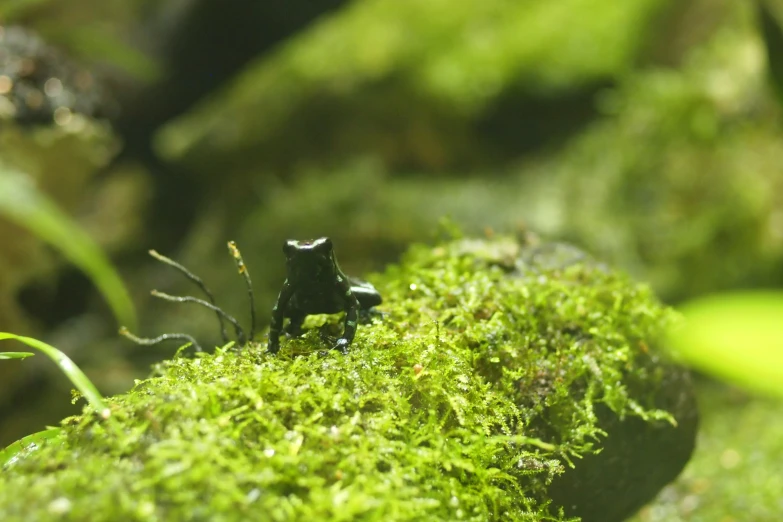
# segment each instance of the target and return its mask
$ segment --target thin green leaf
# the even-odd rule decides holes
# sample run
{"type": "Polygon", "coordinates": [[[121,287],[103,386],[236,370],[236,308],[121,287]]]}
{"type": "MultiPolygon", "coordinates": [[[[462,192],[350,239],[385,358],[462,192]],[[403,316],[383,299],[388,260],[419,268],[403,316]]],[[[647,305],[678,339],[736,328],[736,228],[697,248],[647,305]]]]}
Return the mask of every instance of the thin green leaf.
{"type": "Polygon", "coordinates": [[[35,355],[30,352],[0,352],[0,360],[17,359],[22,359],[35,355]]]}
{"type": "Polygon", "coordinates": [[[768,70],[769,78],[780,103],[783,103],[783,31],[775,15],[764,0],[758,0],[756,3],[761,32],[767,55],[768,70]]]}
{"type": "Polygon", "coordinates": [[[43,342],[36,339],[3,332],[0,332],[0,340],[9,339],[13,339],[21,342],[32,348],[38,349],[53,360],[94,408],[100,412],[105,410],[106,406],[101,395],[93,384],[87,377],[69,357],[59,350],[43,342]]]}
{"type": "Polygon", "coordinates": [[[0,451],[0,468],[11,465],[21,458],[27,453],[37,450],[44,441],[52,439],[58,436],[61,432],[61,428],[50,428],[45,430],[31,434],[11,444],[4,449],[0,451]]]}
{"type": "Polygon", "coordinates": [[[16,18],[24,15],[27,11],[51,2],[53,0],[6,0],[0,3],[0,19],[9,22],[16,18]]]}
{"type": "Polygon", "coordinates": [[[136,323],[136,318],[133,304],[121,279],[99,246],[47,197],[36,188],[28,176],[18,171],[9,169],[0,163],[0,213],[55,247],[71,262],[84,271],[99,289],[109,304],[119,324],[123,324],[134,330],[136,323]]]}
{"type": "Polygon", "coordinates": [[[69,49],[90,60],[101,60],[123,69],[140,80],[153,81],[161,75],[161,69],[157,62],[148,56],[119,39],[117,35],[95,24],[81,26],[78,31],[63,28],[53,23],[51,24],[39,24],[38,29],[48,37],[55,41],[64,43],[69,49]]]}
{"type": "Polygon", "coordinates": [[[783,397],[783,292],[748,292],[717,295],[692,301],[683,306],[681,310],[685,317],[685,323],[669,332],[668,347],[683,361],[705,372],[754,391],[783,397]]]}

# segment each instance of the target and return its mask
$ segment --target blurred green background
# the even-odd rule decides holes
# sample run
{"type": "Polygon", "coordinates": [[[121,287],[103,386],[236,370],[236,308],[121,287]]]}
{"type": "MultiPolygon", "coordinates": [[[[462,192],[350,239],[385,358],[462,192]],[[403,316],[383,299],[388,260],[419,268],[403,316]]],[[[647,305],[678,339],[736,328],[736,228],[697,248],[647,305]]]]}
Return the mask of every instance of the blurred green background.
{"type": "MultiPolygon", "coordinates": [[[[381,269],[414,241],[428,240],[445,214],[470,234],[525,229],[579,246],[648,282],[670,305],[721,290],[783,287],[783,136],[780,79],[783,75],[783,42],[778,25],[783,3],[717,0],[461,0],[346,0],[274,2],[193,0],[0,0],[0,330],[41,338],[68,353],[105,394],[125,391],[154,361],[172,354],[176,347],[140,348],[117,336],[112,310],[126,323],[132,320],[119,297],[110,306],[83,271],[101,260],[78,258],[83,232],[106,252],[128,286],[138,317],[137,332],[148,337],[171,330],[190,332],[208,346],[220,340],[210,312],[152,300],[150,288],[181,295],[195,292],[182,277],[145,255],[151,247],[185,264],[205,280],[228,311],[246,317],[245,291],[224,243],[236,239],[251,270],[261,311],[270,309],[283,275],[282,240],[331,235],[344,270],[356,274],[381,269]],[[74,222],[60,228],[47,221],[41,210],[52,207],[74,222]]],[[[783,481],[776,465],[783,456],[780,403],[752,397],[702,378],[703,427],[696,456],[679,480],[637,516],[637,521],[774,521],[783,515],[783,481]]],[[[67,402],[70,385],[47,361],[34,359],[0,364],[0,447],[78,410],[67,402]]]]}

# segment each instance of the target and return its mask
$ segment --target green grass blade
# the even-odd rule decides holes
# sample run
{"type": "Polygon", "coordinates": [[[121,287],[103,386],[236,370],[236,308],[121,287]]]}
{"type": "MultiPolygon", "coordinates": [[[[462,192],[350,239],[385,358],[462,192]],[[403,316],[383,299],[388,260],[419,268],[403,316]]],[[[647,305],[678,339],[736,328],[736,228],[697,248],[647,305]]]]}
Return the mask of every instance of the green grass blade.
{"type": "Polygon", "coordinates": [[[753,292],[730,293],[701,298],[685,304],[681,310],[686,319],[685,323],[669,332],[667,345],[679,359],[700,370],[727,381],[761,393],[783,397],[783,292],[753,292]]]}
{"type": "Polygon", "coordinates": [[[70,358],[59,350],[43,342],[36,339],[3,332],[0,332],[0,340],[11,339],[21,342],[32,348],[38,349],[53,360],[74,385],[97,411],[101,412],[107,408],[101,395],[90,380],[87,377],[70,358]]]}
{"type": "Polygon", "coordinates": [[[99,246],[49,199],[36,188],[28,176],[20,172],[9,169],[0,163],[0,215],[4,215],[20,226],[28,229],[38,237],[54,246],[71,262],[85,272],[99,289],[109,304],[119,324],[123,324],[135,330],[136,320],[135,309],[128,293],[121,279],[99,246]]]}
{"type": "Polygon", "coordinates": [[[0,352],[0,360],[18,359],[22,359],[35,355],[30,352],[0,352]]]}
{"type": "Polygon", "coordinates": [[[41,443],[47,440],[54,438],[60,434],[62,428],[50,428],[45,430],[31,434],[11,444],[4,449],[0,451],[0,469],[13,463],[24,456],[24,454],[36,450],[41,443]]]}
{"type": "Polygon", "coordinates": [[[765,0],[757,0],[756,4],[760,26],[762,39],[767,53],[767,71],[771,85],[773,87],[779,103],[783,103],[783,30],[775,15],[765,0]]]}
{"type": "Polygon", "coordinates": [[[46,36],[54,36],[54,41],[65,42],[69,49],[76,51],[81,55],[90,59],[104,61],[122,69],[136,78],[149,83],[161,76],[161,69],[155,61],[143,53],[125,43],[114,33],[103,30],[96,25],[83,25],[76,31],[59,27],[51,27],[46,32],[46,36]]]}
{"type": "Polygon", "coordinates": [[[13,22],[15,18],[21,18],[27,12],[34,9],[51,2],[51,0],[6,0],[4,1],[0,1],[0,18],[6,22],[13,22]]]}

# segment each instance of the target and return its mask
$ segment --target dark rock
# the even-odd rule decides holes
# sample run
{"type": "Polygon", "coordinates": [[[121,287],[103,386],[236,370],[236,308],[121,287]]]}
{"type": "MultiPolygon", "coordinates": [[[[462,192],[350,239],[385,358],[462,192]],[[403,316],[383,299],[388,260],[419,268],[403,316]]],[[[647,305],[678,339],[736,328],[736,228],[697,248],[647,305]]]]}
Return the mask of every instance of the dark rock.
{"type": "MultiPolygon", "coordinates": [[[[637,417],[621,419],[604,405],[595,408],[601,425],[608,435],[599,443],[603,449],[600,453],[586,456],[575,462],[576,468],[570,469],[553,481],[550,494],[555,504],[563,507],[568,515],[581,517],[582,522],[622,522],[653,499],[664,486],[676,478],[689,460],[694,449],[698,423],[698,411],[690,373],[675,366],[665,365],[658,368],[665,373],[660,387],[654,391],[654,405],[671,413],[677,421],[677,428],[665,422],[647,422],[637,417]]],[[[650,366],[657,363],[651,356],[650,366]]],[[[633,390],[641,395],[643,390],[633,390]]]]}

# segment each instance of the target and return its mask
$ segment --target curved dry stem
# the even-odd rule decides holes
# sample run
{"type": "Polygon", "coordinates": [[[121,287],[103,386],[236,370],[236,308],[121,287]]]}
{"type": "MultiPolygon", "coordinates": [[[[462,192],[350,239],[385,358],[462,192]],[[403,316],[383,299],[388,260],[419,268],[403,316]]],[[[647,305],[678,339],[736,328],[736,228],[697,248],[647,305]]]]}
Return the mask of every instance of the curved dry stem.
{"type": "MultiPolygon", "coordinates": [[[[197,285],[204,293],[212,305],[216,307],[216,302],[214,297],[201,278],[190,271],[184,266],[154,250],[148,250],[150,255],[157,260],[174,268],[182,273],[186,277],[197,285]]],[[[229,342],[228,336],[223,318],[220,312],[216,312],[220,324],[221,334],[224,343],[229,342]]]]}
{"type": "Polygon", "coordinates": [[[151,295],[167,301],[180,303],[187,302],[198,304],[216,312],[228,321],[234,326],[238,341],[242,346],[247,341],[243,330],[235,318],[218,307],[206,301],[190,296],[173,296],[156,290],[152,290],[151,295]]]}
{"type": "Polygon", "coordinates": [[[142,338],[130,333],[126,327],[120,327],[119,334],[127,338],[137,344],[147,346],[152,346],[168,340],[178,340],[190,342],[193,346],[196,352],[202,352],[203,350],[196,340],[190,335],[182,333],[167,333],[154,338],[142,338]]]}
{"type": "Polygon", "coordinates": [[[249,272],[244,262],[240,252],[234,241],[228,241],[228,247],[229,251],[235,260],[239,272],[243,277],[245,281],[248,293],[250,308],[250,327],[249,340],[253,339],[255,332],[255,309],[254,296],[251,279],[249,275],[249,272]]]}

